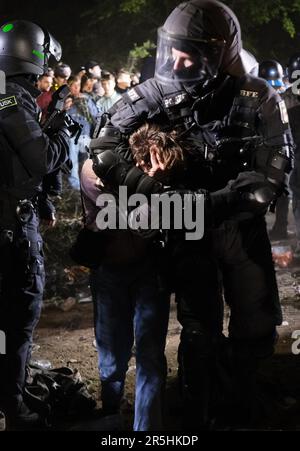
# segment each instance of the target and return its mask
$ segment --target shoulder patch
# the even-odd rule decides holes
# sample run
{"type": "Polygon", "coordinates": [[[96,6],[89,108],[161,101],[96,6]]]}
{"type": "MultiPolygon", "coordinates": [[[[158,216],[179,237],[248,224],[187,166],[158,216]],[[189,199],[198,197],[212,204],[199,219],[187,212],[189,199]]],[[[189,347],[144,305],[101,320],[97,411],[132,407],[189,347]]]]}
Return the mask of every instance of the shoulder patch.
{"type": "Polygon", "coordinates": [[[11,96],[3,99],[0,99],[0,111],[7,108],[12,107],[17,105],[17,101],[15,96],[11,96]]]}
{"type": "Polygon", "coordinates": [[[284,100],[283,100],[279,102],[279,106],[281,117],[282,123],[285,124],[289,124],[289,118],[287,108],[284,100]]]}
{"type": "Polygon", "coordinates": [[[132,102],[136,102],[137,100],[141,99],[141,97],[138,93],[133,87],[132,89],[128,90],[127,93],[128,96],[132,102]]]}
{"type": "Polygon", "coordinates": [[[131,105],[143,98],[143,97],[140,93],[137,86],[137,88],[132,88],[123,94],[122,95],[123,103],[131,105]]]}
{"type": "Polygon", "coordinates": [[[241,96],[244,97],[258,98],[259,97],[259,93],[255,91],[253,91],[241,90],[240,93],[241,96]]]}

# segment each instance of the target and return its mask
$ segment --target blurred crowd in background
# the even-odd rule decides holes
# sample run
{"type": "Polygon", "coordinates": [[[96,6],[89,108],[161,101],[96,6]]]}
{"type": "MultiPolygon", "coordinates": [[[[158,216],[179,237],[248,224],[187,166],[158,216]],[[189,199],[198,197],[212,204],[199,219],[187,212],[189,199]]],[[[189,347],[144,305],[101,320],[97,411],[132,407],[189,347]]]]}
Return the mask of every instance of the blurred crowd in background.
{"type": "Polygon", "coordinates": [[[79,168],[83,162],[87,159],[88,155],[87,149],[97,120],[103,113],[107,112],[120,97],[123,93],[140,82],[140,73],[131,73],[124,69],[120,69],[117,73],[113,73],[103,70],[97,61],[88,61],[85,65],[80,67],[77,71],[73,71],[71,67],[64,63],[59,63],[54,69],[49,68],[48,72],[40,76],[38,82],[38,89],[42,92],[37,101],[42,111],[42,115],[45,117],[54,92],[63,85],[67,84],[70,89],[70,94],[65,102],[65,109],[74,120],[81,124],[82,128],[82,132],[78,141],[73,137],[70,147],[70,157],[73,167],[69,175],[68,180],[71,187],[76,190],[80,190],[79,172],[79,168]]]}

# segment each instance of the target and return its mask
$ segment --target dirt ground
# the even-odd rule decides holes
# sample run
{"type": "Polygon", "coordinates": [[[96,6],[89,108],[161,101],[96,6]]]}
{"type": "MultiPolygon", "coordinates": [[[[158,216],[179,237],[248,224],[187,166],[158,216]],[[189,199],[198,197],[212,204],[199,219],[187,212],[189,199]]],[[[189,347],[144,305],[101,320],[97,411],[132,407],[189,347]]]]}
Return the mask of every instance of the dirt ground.
{"type": "MultiPolygon", "coordinates": [[[[46,302],[39,325],[35,334],[33,360],[45,359],[50,361],[53,367],[69,366],[78,369],[88,385],[89,392],[97,399],[99,398],[99,380],[97,368],[97,353],[93,343],[93,312],[87,288],[83,291],[81,281],[81,293],[73,299],[65,301],[46,302]]],[[[276,430],[300,430],[300,355],[293,355],[292,350],[293,343],[296,350],[300,349],[292,335],[296,330],[300,331],[300,265],[295,264],[288,268],[277,268],[277,274],[284,317],[284,324],[278,328],[279,338],[275,354],[264,366],[262,373],[267,382],[267,390],[272,401],[270,408],[272,412],[265,428],[276,430]]],[[[176,319],[176,306],[172,301],[166,352],[168,366],[167,405],[166,426],[167,430],[181,430],[181,407],[177,387],[177,350],[179,339],[180,327],[176,319]]],[[[124,405],[125,427],[129,430],[132,424],[134,396],[135,360],[133,355],[129,365],[126,389],[127,404],[124,405]]],[[[68,277],[72,280],[80,275],[86,281],[86,274],[77,268],[68,277]]],[[[275,243],[281,245],[294,244],[292,240],[285,243],[275,243]]],[[[225,321],[225,327],[229,316],[227,311],[225,321]]]]}

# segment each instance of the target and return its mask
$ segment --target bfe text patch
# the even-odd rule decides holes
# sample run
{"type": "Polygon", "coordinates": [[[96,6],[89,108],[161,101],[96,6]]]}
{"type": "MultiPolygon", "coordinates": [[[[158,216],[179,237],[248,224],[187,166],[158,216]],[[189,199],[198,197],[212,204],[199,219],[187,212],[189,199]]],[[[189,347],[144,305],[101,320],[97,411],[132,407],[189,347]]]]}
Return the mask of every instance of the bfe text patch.
{"type": "Polygon", "coordinates": [[[240,93],[241,96],[244,97],[258,98],[259,97],[259,93],[254,91],[241,90],[240,93]]]}
{"type": "Polygon", "coordinates": [[[15,96],[11,96],[0,100],[0,111],[6,108],[7,108],[18,105],[17,104],[17,101],[15,96]]]}

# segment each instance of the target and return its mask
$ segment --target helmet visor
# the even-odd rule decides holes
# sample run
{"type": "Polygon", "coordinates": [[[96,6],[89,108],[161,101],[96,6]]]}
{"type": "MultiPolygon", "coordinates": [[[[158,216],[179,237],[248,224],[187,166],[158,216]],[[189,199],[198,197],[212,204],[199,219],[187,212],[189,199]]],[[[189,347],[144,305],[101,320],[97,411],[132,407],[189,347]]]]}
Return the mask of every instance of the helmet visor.
{"type": "Polygon", "coordinates": [[[48,49],[50,54],[51,55],[57,60],[55,61],[60,61],[62,57],[62,49],[60,44],[49,32],[49,45],[48,49]]]}
{"type": "Polygon", "coordinates": [[[158,39],[155,74],[155,78],[164,83],[169,83],[175,80],[182,82],[194,82],[208,80],[217,76],[224,52],[225,45],[225,41],[215,39],[207,40],[202,40],[190,39],[186,37],[170,35],[161,28],[158,31],[158,39]]]}

